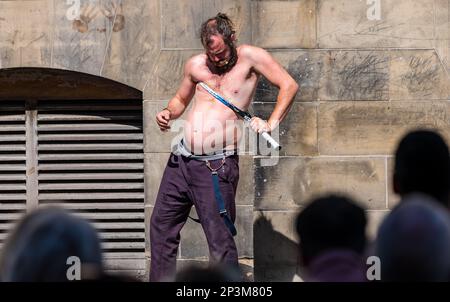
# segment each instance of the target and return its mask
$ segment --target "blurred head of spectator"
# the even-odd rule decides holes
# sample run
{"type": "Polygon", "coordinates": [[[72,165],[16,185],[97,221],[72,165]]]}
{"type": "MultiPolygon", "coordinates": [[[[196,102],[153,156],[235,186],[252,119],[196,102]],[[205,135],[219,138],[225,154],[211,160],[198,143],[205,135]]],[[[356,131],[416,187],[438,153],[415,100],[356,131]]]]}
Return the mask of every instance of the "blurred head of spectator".
{"type": "Polygon", "coordinates": [[[446,207],[449,207],[450,183],[450,156],[449,149],[443,138],[437,133],[427,130],[418,130],[409,133],[401,140],[397,148],[395,156],[395,163],[393,179],[394,185],[394,191],[401,196],[414,192],[420,192],[431,196],[446,207]]]}
{"type": "MultiPolygon", "coordinates": [[[[76,274],[72,277],[70,269],[72,265],[79,265],[79,276],[82,280],[93,280],[101,276],[103,270],[100,243],[96,230],[86,221],[74,216],[59,208],[49,207],[36,210],[23,218],[9,237],[3,249],[0,264],[0,276],[2,281],[11,282],[58,282],[69,281],[73,278],[78,279],[76,274]]],[[[74,273],[76,273],[76,267],[72,267],[74,273]]]]}
{"type": "Polygon", "coordinates": [[[364,210],[350,199],[342,196],[332,195],[319,198],[310,203],[297,217],[296,226],[300,241],[299,247],[301,259],[307,271],[305,275],[305,281],[327,281],[331,282],[348,281],[366,281],[366,271],[365,262],[362,256],[364,252],[366,244],[366,235],[365,231],[367,222],[364,210]]]}
{"type": "Polygon", "coordinates": [[[381,266],[381,281],[448,281],[450,270],[450,218],[447,209],[428,196],[420,193],[413,193],[404,197],[403,202],[390,213],[382,223],[379,229],[375,245],[375,253],[380,258],[381,266]]]}

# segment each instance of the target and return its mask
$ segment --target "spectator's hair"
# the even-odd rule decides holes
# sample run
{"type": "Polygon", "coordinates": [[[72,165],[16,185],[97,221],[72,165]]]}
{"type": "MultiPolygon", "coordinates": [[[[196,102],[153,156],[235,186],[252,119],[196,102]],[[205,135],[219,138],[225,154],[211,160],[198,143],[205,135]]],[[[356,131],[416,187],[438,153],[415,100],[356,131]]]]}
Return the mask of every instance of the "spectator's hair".
{"type": "Polygon", "coordinates": [[[300,239],[300,250],[303,261],[306,265],[313,259],[324,252],[335,249],[342,249],[351,250],[359,254],[363,254],[366,244],[366,236],[365,232],[367,221],[365,211],[353,201],[347,197],[335,195],[330,195],[316,199],[306,206],[304,210],[298,215],[296,222],[296,229],[300,239]]]}
{"type": "Polygon", "coordinates": [[[218,13],[215,17],[210,18],[201,25],[200,34],[202,45],[206,48],[210,42],[210,37],[214,35],[218,35],[219,34],[223,36],[225,43],[229,45],[233,45],[233,36],[235,33],[233,22],[231,20],[226,14],[222,13],[218,13]]]}
{"type": "Polygon", "coordinates": [[[100,243],[96,230],[86,221],[74,216],[59,208],[49,207],[36,210],[23,218],[8,239],[3,249],[0,264],[0,277],[2,281],[15,282],[57,282],[68,281],[67,273],[70,266],[73,262],[68,262],[69,257],[76,256],[80,261],[81,280],[94,279],[101,275],[103,270],[100,243]]]}
{"type": "Polygon", "coordinates": [[[401,140],[397,148],[395,156],[394,181],[394,190],[402,196],[414,192],[419,192],[424,193],[433,197],[447,207],[449,206],[450,176],[450,156],[449,149],[444,140],[438,133],[427,130],[417,130],[409,133],[401,140]]]}
{"type": "Polygon", "coordinates": [[[379,229],[375,246],[375,253],[380,259],[381,281],[448,281],[450,269],[450,219],[448,210],[428,196],[420,193],[414,193],[405,197],[405,200],[388,215],[382,223],[379,229]]]}

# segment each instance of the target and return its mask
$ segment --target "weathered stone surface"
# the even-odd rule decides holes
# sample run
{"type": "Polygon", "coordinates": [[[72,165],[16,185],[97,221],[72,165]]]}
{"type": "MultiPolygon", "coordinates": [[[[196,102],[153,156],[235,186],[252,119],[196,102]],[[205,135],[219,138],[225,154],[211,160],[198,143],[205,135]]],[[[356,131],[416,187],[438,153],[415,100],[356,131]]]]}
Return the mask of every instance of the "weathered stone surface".
{"type": "Polygon", "coordinates": [[[170,154],[168,153],[145,153],[144,167],[145,183],[145,202],[146,206],[153,206],[156,200],[157,195],[162,177],[165,168],[170,154]]]}
{"type": "Polygon", "coordinates": [[[295,221],[298,211],[257,211],[254,216],[254,248],[255,280],[258,281],[267,280],[290,281],[293,279],[298,261],[298,239],[295,228],[295,221]]]}
{"type": "MultiPolygon", "coordinates": [[[[450,98],[449,77],[434,50],[303,50],[297,51],[271,51],[272,55],[289,73],[300,86],[295,101],[343,101],[347,100],[362,101],[393,100],[442,100],[450,98]]],[[[256,90],[255,100],[261,102],[275,102],[279,91],[263,77],[256,90]]]]}
{"type": "MultiPolygon", "coordinates": [[[[318,155],[317,132],[317,105],[313,103],[294,103],[285,119],[280,125],[272,134],[273,138],[278,138],[282,148],[279,152],[279,156],[290,155],[318,155]]],[[[254,103],[254,109],[255,115],[267,120],[274,109],[274,103],[254,103]]],[[[261,155],[269,155],[264,153],[261,155]]]]}
{"type": "Polygon", "coordinates": [[[351,155],[356,154],[360,155],[365,154],[369,155],[376,154],[392,154],[396,146],[397,141],[410,130],[423,127],[437,129],[450,141],[450,103],[446,101],[410,102],[399,101],[397,102],[351,102],[321,103],[319,107],[318,130],[319,152],[323,155],[335,155],[342,154],[351,155]]]}
{"type": "Polygon", "coordinates": [[[51,1],[43,0],[37,1],[0,1],[0,68],[17,67],[21,66],[34,67],[45,67],[50,66],[51,56],[51,48],[52,30],[50,21],[52,17],[52,6],[51,1]]]}
{"type": "Polygon", "coordinates": [[[375,240],[376,237],[378,233],[379,228],[381,224],[384,219],[390,212],[389,210],[377,210],[375,211],[368,211],[366,212],[368,224],[367,225],[367,230],[366,232],[369,240],[371,241],[375,240]]]}
{"type": "Polygon", "coordinates": [[[148,75],[146,87],[144,91],[144,98],[148,100],[160,100],[171,99],[175,94],[181,82],[184,72],[184,66],[187,60],[194,55],[200,53],[200,51],[187,50],[171,51],[166,50],[160,52],[158,57],[156,60],[156,64],[150,74],[148,75]]]}
{"type": "Polygon", "coordinates": [[[105,269],[105,271],[109,276],[113,276],[118,278],[120,279],[129,280],[133,280],[133,282],[148,282],[149,274],[148,276],[148,271],[144,270],[138,270],[134,269],[128,270],[111,270],[105,269]]]}
{"type": "Polygon", "coordinates": [[[152,80],[155,65],[160,55],[160,12],[158,0],[147,0],[141,1],[123,0],[121,7],[118,7],[116,14],[112,14],[110,23],[116,20],[113,26],[113,30],[109,32],[109,45],[102,72],[103,76],[125,83],[138,89],[143,90],[148,81],[152,80]]]}
{"type": "Polygon", "coordinates": [[[252,14],[253,44],[265,48],[313,48],[316,44],[316,23],[315,0],[307,0],[305,1],[252,1],[252,14]]]}
{"type": "Polygon", "coordinates": [[[397,0],[371,1],[368,5],[368,1],[338,0],[319,0],[317,8],[318,30],[318,45],[322,48],[341,48],[392,47],[400,47],[431,48],[433,40],[434,18],[434,1],[424,0],[419,0],[412,2],[408,0],[397,0]],[[374,8],[376,3],[380,3],[380,9],[379,20],[370,20],[378,17],[374,8]]]}
{"type": "Polygon", "coordinates": [[[236,208],[237,213],[236,226],[238,234],[235,238],[236,243],[238,251],[239,258],[253,258],[254,252],[253,246],[254,242],[253,219],[254,213],[253,209],[253,205],[247,206],[239,206],[239,204],[236,208]]]}
{"type": "MultiPolygon", "coordinates": [[[[300,85],[292,110],[281,126],[282,156],[276,166],[262,166],[265,156],[254,160],[251,151],[240,157],[240,181],[237,195],[239,236],[237,242],[241,257],[252,257],[254,243],[257,281],[291,281],[298,272],[296,240],[293,224],[297,209],[314,196],[331,191],[340,191],[353,197],[368,209],[368,234],[373,239],[383,217],[398,203],[399,198],[392,189],[393,152],[399,140],[407,131],[420,127],[438,128],[450,144],[450,53],[449,0],[394,0],[372,1],[381,3],[381,20],[368,20],[367,13],[371,5],[365,1],[343,0],[252,1],[244,0],[221,1],[217,0],[146,0],[140,1],[122,0],[122,6],[112,6],[109,1],[81,1],[81,21],[74,22],[66,18],[71,6],[64,1],[43,0],[0,1],[0,68],[23,66],[48,66],[85,72],[111,78],[145,91],[144,117],[145,125],[145,221],[146,227],[145,256],[150,258],[149,222],[172,140],[179,132],[161,133],[155,122],[155,115],[174,96],[182,78],[184,63],[193,55],[202,52],[198,30],[203,21],[221,11],[229,14],[236,24],[239,43],[251,43],[266,48],[272,48],[271,53],[288,71],[300,85]],[[253,201],[263,212],[268,218],[264,219],[259,211],[253,219],[253,201]],[[317,46],[330,49],[309,49],[317,46]],[[252,225],[255,219],[255,232],[252,225]]],[[[207,264],[207,247],[201,227],[190,222],[178,256],[195,258],[207,264]]],[[[258,86],[253,107],[256,114],[267,117],[273,109],[278,90],[263,79],[258,86]]],[[[130,265],[132,275],[148,277],[149,264],[127,259],[110,259],[111,270],[124,272],[122,264],[130,265]]],[[[183,263],[197,260],[179,260],[183,263]]]]}
{"type": "Polygon", "coordinates": [[[145,255],[146,257],[150,257],[150,221],[153,209],[153,206],[151,205],[147,202],[144,206],[144,213],[145,217],[144,221],[145,227],[145,255]]]}
{"type": "Polygon", "coordinates": [[[391,100],[446,100],[450,99],[450,79],[445,68],[442,64],[434,50],[418,50],[414,51],[396,51],[391,53],[391,59],[390,66],[391,72],[390,92],[391,100]]]}
{"type": "Polygon", "coordinates": [[[52,66],[56,68],[68,69],[93,74],[99,75],[102,69],[108,44],[108,40],[112,29],[112,25],[107,17],[102,11],[107,7],[103,7],[102,3],[81,2],[81,8],[78,20],[69,20],[66,15],[73,5],[69,5],[64,1],[53,1],[54,5],[53,36],[53,47],[52,66]]]}
{"type": "Polygon", "coordinates": [[[254,178],[254,161],[253,156],[249,155],[239,155],[239,181],[236,196],[236,205],[244,205],[253,206],[254,202],[255,187],[254,178]]]}
{"type": "Polygon", "coordinates": [[[183,133],[183,122],[185,115],[182,115],[178,120],[170,121],[171,129],[163,133],[159,128],[156,122],[156,114],[168,105],[168,101],[144,101],[143,124],[144,122],[144,152],[171,152],[171,146],[180,140],[183,133]]]}
{"type": "Polygon", "coordinates": [[[364,207],[370,209],[386,209],[386,195],[385,164],[383,158],[357,157],[329,157],[311,158],[289,157],[280,157],[278,165],[264,167],[259,164],[260,159],[256,159],[256,174],[255,179],[256,185],[255,208],[260,209],[274,210],[283,209],[296,209],[317,196],[329,193],[339,193],[351,196],[364,207]]]}
{"type": "Polygon", "coordinates": [[[162,47],[171,49],[175,48],[186,49],[202,49],[200,38],[200,28],[202,23],[219,12],[226,13],[231,19],[234,22],[238,40],[242,43],[251,43],[251,23],[250,1],[242,0],[221,1],[215,0],[168,0],[166,1],[161,1],[162,39],[163,44],[162,47]]]}
{"type": "Polygon", "coordinates": [[[394,157],[390,157],[387,159],[387,163],[388,189],[388,209],[392,209],[397,205],[400,200],[400,195],[399,195],[394,192],[393,185],[393,177],[395,160],[394,157]]]}
{"type": "MultiPolygon", "coordinates": [[[[188,219],[188,221],[182,229],[181,235],[180,254],[182,259],[200,259],[209,257],[209,252],[205,234],[200,224],[188,219]]],[[[237,215],[235,224],[238,233],[235,240],[238,251],[239,257],[248,258],[253,256],[253,206],[237,206],[236,211],[236,215],[237,215]]],[[[191,212],[191,216],[197,218],[194,207],[191,212]]]]}
{"type": "Polygon", "coordinates": [[[138,260],[134,259],[105,259],[104,263],[107,270],[114,270],[118,271],[125,270],[145,270],[145,259],[143,258],[138,260]]]}
{"type": "Polygon", "coordinates": [[[319,100],[389,100],[389,82],[390,76],[389,63],[390,59],[389,52],[375,51],[327,51],[321,77],[321,88],[319,91],[319,100]]]}
{"type": "Polygon", "coordinates": [[[434,46],[446,69],[450,77],[450,4],[448,0],[435,0],[435,37],[434,46]]]}
{"type": "MultiPolygon", "coordinates": [[[[270,51],[271,55],[281,64],[299,85],[299,89],[294,101],[314,101],[318,99],[319,95],[319,90],[321,86],[321,78],[324,72],[324,67],[326,55],[326,51],[306,50],[297,50],[293,51],[270,51]]],[[[263,77],[262,78],[258,85],[255,96],[255,101],[262,102],[276,102],[277,98],[278,90],[275,86],[271,85],[269,81],[263,77]]]]}

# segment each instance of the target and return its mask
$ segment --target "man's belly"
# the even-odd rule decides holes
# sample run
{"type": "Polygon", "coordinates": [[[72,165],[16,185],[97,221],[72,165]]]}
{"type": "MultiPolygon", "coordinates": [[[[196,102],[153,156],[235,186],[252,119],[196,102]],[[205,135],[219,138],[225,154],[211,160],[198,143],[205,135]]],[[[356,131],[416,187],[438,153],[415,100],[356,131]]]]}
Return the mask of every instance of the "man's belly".
{"type": "Polygon", "coordinates": [[[208,154],[224,150],[236,150],[242,135],[243,122],[237,118],[234,114],[230,116],[218,115],[213,112],[206,114],[199,112],[195,112],[190,114],[184,128],[184,139],[186,147],[188,147],[193,154],[208,154]]]}

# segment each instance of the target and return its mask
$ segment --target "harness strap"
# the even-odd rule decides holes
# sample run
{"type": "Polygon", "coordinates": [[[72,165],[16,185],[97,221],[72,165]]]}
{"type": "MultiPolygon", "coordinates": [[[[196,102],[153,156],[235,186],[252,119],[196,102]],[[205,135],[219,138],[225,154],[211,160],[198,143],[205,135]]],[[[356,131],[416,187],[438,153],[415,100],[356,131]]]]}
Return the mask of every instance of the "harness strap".
{"type": "Polygon", "coordinates": [[[216,168],[212,168],[210,163],[207,159],[206,163],[207,167],[211,170],[215,197],[216,201],[219,211],[220,216],[223,218],[225,224],[229,230],[233,237],[234,236],[238,233],[232,221],[225,208],[225,204],[220,190],[219,179],[217,171],[225,164],[225,157],[223,157],[221,164],[216,168]]]}

